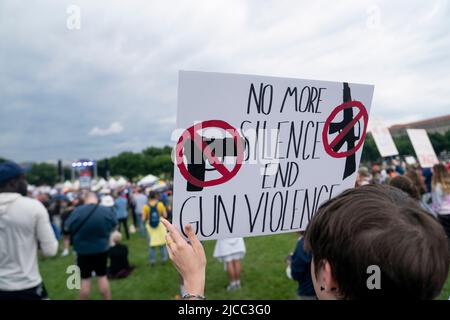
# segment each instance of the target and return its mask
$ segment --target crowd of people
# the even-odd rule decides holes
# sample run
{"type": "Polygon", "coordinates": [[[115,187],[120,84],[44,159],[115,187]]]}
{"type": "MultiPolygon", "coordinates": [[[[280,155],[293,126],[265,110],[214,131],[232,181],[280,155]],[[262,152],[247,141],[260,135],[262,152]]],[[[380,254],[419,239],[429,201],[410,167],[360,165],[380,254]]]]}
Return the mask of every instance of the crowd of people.
{"type": "MultiPolygon", "coordinates": [[[[450,182],[449,165],[437,164],[432,168],[425,168],[423,169],[416,165],[412,166],[400,161],[394,159],[383,164],[375,164],[370,168],[363,166],[359,167],[355,188],[370,185],[391,186],[404,192],[419,207],[441,225],[448,239],[450,239],[450,182]]],[[[295,249],[288,258],[287,274],[289,278],[298,281],[297,298],[303,300],[316,299],[317,295],[314,289],[311,271],[312,254],[305,247],[305,233],[301,232],[295,249]]]]}
{"type": "MultiPolygon", "coordinates": [[[[305,231],[300,233],[295,249],[287,258],[287,277],[298,281],[298,299],[338,299],[395,298],[433,299],[440,293],[448,275],[450,256],[450,177],[448,165],[441,163],[430,169],[408,166],[399,161],[393,160],[385,164],[359,168],[355,186],[321,205],[305,231]],[[380,267],[383,286],[378,291],[367,288],[367,267],[374,265],[380,267]]],[[[63,243],[62,256],[70,256],[72,246],[81,275],[80,299],[88,299],[91,291],[91,280],[94,276],[103,299],[111,299],[109,279],[127,278],[135,268],[129,261],[129,248],[121,238],[129,239],[131,233],[136,233],[148,246],[148,266],[156,267],[158,254],[162,265],[171,259],[180,275],[180,293],[184,299],[204,299],[206,256],[202,245],[194,233],[191,225],[186,226],[187,242],[171,224],[172,212],[171,188],[158,193],[132,184],[115,190],[60,192],[52,197],[44,193],[34,195],[34,200],[28,192],[24,172],[16,163],[0,163],[0,240],[2,244],[0,259],[0,299],[44,299],[49,298],[38,269],[38,249],[46,256],[57,256],[59,239],[63,243]]],[[[241,289],[241,261],[247,252],[243,238],[217,240],[213,256],[223,264],[230,282],[226,289],[232,291],[241,289]]]]}
{"type": "MultiPolygon", "coordinates": [[[[438,163],[431,169],[422,169],[417,166],[407,166],[396,159],[382,165],[375,165],[370,169],[363,167],[359,169],[355,187],[322,204],[310,222],[305,232],[301,232],[294,252],[287,257],[287,276],[299,282],[297,297],[303,300],[326,299],[434,299],[440,294],[448,277],[450,258],[450,177],[448,164],[438,163]],[[369,284],[370,270],[379,270],[380,283],[369,284]]],[[[187,299],[198,300],[204,299],[206,256],[202,245],[189,224],[184,228],[189,241],[186,241],[168,220],[162,220],[168,230],[167,239],[169,255],[184,280],[187,299]]]]}
{"type": "Polygon", "coordinates": [[[96,277],[99,290],[104,299],[111,299],[111,292],[109,286],[109,279],[127,278],[135,267],[129,263],[129,247],[122,242],[122,233],[128,240],[131,233],[139,232],[140,238],[147,243],[149,250],[149,265],[153,266],[156,262],[156,250],[159,249],[162,264],[168,261],[165,236],[166,230],[159,218],[171,219],[171,188],[169,184],[167,189],[157,192],[131,184],[113,190],[103,189],[98,192],[87,190],[60,190],[55,194],[40,192],[32,194],[28,191],[25,173],[21,167],[12,162],[0,163],[0,231],[1,252],[0,259],[0,299],[47,299],[48,295],[39,272],[38,263],[38,248],[45,257],[58,255],[59,240],[63,245],[61,256],[71,255],[71,246],[80,272],[80,299],[88,299],[91,291],[91,278],[96,277]],[[130,216],[133,224],[127,226],[130,216]]]}

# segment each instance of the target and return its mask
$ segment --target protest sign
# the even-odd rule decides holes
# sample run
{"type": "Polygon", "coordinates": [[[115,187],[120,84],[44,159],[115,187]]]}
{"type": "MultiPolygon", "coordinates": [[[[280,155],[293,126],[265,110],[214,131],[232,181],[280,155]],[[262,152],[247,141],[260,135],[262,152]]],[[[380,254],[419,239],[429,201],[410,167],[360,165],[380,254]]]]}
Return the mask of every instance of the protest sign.
{"type": "Polygon", "coordinates": [[[386,125],[382,121],[377,119],[374,122],[371,118],[371,127],[370,131],[381,156],[384,157],[394,156],[399,154],[392,137],[386,125]]]}
{"type": "Polygon", "coordinates": [[[421,167],[426,168],[432,167],[439,162],[436,155],[425,129],[407,129],[407,133],[415,151],[416,155],[421,167]]]}
{"type": "Polygon", "coordinates": [[[373,86],[349,83],[231,74],[180,71],[179,79],[177,125],[181,133],[175,148],[173,223],[180,230],[190,222],[201,240],[272,234],[304,230],[320,204],[354,185],[368,122],[368,116],[373,94],[373,86]]]}

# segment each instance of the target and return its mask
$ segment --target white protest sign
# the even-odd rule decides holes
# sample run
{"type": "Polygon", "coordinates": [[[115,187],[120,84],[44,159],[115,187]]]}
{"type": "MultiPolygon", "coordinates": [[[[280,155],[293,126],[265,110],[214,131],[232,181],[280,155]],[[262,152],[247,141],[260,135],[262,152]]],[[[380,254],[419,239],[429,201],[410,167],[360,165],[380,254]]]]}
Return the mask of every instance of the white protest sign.
{"type": "Polygon", "coordinates": [[[407,129],[407,133],[412,144],[421,167],[425,168],[432,167],[439,162],[436,155],[425,129],[407,129]]]}
{"type": "Polygon", "coordinates": [[[195,72],[181,71],[179,75],[177,128],[182,132],[175,149],[173,223],[180,231],[187,223],[191,224],[201,240],[273,234],[304,230],[320,204],[354,185],[368,123],[368,116],[374,89],[372,85],[247,75],[195,72]]]}
{"type": "Polygon", "coordinates": [[[392,137],[386,125],[380,120],[374,121],[371,118],[370,124],[371,128],[370,131],[377,147],[382,157],[387,157],[392,156],[400,154],[399,153],[395,145],[392,137]]]}

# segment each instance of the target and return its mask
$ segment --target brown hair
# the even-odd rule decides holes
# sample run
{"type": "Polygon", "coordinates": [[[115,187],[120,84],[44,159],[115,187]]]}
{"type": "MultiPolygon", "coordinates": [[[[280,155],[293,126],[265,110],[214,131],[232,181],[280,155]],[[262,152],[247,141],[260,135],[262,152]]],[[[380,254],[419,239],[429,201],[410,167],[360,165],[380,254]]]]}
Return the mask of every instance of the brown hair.
{"type": "Polygon", "coordinates": [[[305,238],[305,249],[312,252],[316,275],[325,260],[330,263],[333,277],[338,284],[339,297],[343,299],[433,299],[440,293],[447,278],[450,259],[447,240],[442,226],[429,215],[411,198],[396,188],[384,185],[367,185],[359,188],[347,190],[322,205],[308,226],[305,238]],[[381,272],[381,288],[370,290],[367,285],[368,276],[367,268],[372,265],[377,265],[381,272]]]}
{"type": "Polygon", "coordinates": [[[408,168],[405,174],[406,177],[409,178],[416,187],[418,190],[420,195],[422,195],[426,193],[426,190],[424,182],[422,178],[419,174],[416,168],[412,167],[408,168]]]}
{"type": "Polygon", "coordinates": [[[433,167],[432,185],[434,189],[438,183],[440,184],[442,189],[445,194],[450,194],[450,175],[447,170],[445,166],[441,163],[440,163],[433,166],[433,167]]]}
{"type": "Polygon", "coordinates": [[[414,199],[419,200],[420,200],[420,194],[417,187],[414,184],[408,177],[404,176],[399,176],[392,178],[389,183],[392,186],[401,190],[406,193],[414,199]]]}

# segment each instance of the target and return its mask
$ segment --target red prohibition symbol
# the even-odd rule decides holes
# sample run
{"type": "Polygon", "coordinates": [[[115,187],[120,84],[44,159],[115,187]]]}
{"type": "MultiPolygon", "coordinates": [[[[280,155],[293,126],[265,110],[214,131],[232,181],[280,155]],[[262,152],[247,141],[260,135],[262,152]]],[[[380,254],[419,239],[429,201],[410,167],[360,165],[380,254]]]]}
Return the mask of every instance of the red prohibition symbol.
{"type": "Polygon", "coordinates": [[[366,109],[362,103],[358,101],[349,101],[338,106],[332,111],[330,115],[325,122],[324,127],[322,134],[322,139],[324,146],[325,151],[332,157],[337,158],[342,158],[347,157],[357,152],[361,147],[364,141],[367,129],[368,121],[368,114],[366,109]],[[328,137],[329,128],[331,123],[338,113],[345,109],[351,108],[356,107],[359,111],[355,117],[344,127],[334,139],[333,141],[329,142],[328,137]],[[364,124],[364,129],[360,138],[358,142],[355,147],[349,150],[341,152],[337,152],[333,150],[333,147],[337,145],[356,124],[362,117],[364,124]]]}
{"type": "Polygon", "coordinates": [[[190,183],[198,187],[206,187],[213,186],[227,182],[235,176],[240,169],[243,161],[244,155],[242,140],[235,128],[226,122],[221,120],[207,120],[190,127],[185,130],[179,139],[176,146],[176,157],[177,165],[183,177],[190,183]],[[215,156],[209,146],[197,132],[200,129],[204,129],[207,128],[217,128],[222,129],[232,135],[236,149],[236,161],[235,165],[231,171],[215,156]],[[208,161],[222,176],[219,178],[207,181],[202,181],[191,175],[188,170],[183,160],[184,153],[183,144],[187,139],[191,139],[203,153],[208,161]]]}

